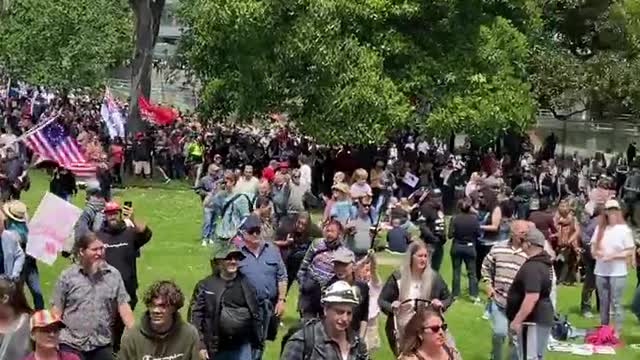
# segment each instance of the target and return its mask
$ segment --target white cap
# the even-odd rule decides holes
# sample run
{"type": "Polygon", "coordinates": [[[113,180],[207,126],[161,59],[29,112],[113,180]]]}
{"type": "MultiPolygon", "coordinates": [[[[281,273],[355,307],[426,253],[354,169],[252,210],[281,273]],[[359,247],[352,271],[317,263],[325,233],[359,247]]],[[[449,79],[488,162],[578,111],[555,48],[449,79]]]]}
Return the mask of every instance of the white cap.
{"type": "Polygon", "coordinates": [[[325,291],[321,300],[322,304],[336,303],[345,304],[358,305],[359,301],[358,296],[354,288],[345,281],[337,281],[329,286],[325,291]]]}
{"type": "Polygon", "coordinates": [[[618,201],[613,199],[606,201],[605,205],[605,209],[609,210],[610,209],[620,209],[620,205],[618,201]]]}

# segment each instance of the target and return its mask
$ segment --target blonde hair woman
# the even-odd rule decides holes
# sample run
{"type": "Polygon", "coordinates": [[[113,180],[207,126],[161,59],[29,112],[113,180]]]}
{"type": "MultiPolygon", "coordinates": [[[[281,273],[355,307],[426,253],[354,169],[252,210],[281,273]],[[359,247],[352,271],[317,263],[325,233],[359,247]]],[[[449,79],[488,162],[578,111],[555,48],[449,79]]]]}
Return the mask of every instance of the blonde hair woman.
{"type": "Polygon", "coordinates": [[[440,275],[430,267],[428,257],[428,250],[425,243],[419,240],[414,240],[409,246],[406,252],[406,256],[400,269],[392,273],[383,286],[378,302],[381,309],[387,316],[385,331],[391,348],[395,355],[398,355],[397,341],[402,337],[406,325],[415,313],[415,307],[416,303],[428,301],[436,309],[446,310],[452,304],[453,299],[446,284],[440,275]]]}

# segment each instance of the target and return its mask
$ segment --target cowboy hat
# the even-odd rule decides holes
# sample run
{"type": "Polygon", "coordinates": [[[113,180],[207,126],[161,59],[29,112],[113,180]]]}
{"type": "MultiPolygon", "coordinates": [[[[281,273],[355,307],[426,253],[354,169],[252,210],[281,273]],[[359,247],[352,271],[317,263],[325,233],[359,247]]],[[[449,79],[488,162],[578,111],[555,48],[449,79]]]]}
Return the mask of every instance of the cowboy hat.
{"type": "Polygon", "coordinates": [[[5,215],[14,220],[20,222],[27,222],[27,208],[25,204],[17,200],[13,200],[4,204],[2,209],[5,215]]]}

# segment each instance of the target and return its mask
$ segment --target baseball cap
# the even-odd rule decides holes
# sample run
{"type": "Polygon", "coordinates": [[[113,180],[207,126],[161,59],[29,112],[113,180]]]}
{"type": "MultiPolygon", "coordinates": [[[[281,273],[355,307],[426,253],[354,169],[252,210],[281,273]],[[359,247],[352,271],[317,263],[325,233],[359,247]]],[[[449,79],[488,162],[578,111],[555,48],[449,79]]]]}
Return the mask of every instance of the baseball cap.
{"type": "Polygon", "coordinates": [[[621,208],[619,202],[616,200],[612,199],[605,202],[605,209],[609,210],[612,209],[619,209],[621,208]]]}
{"type": "Polygon", "coordinates": [[[32,332],[36,328],[42,328],[47,327],[51,325],[56,324],[61,328],[66,327],[59,316],[53,313],[49,310],[40,310],[33,313],[30,320],[30,327],[32,332]]]}
{"type": "Polygon", "coordinates": [[[355,257],[354,253],[350,250],[343,247],[339,247],[333,254],[333,257],[332,262],[334,263],[338,262],[347,264],[355,262],[355,257]]]}
{"type": "Polygon", "coordinates": [[[225,241],[216,241],[213,246],[212,259],[215,260],[223,260],[227,259],[231,255],[236,255],[239,259],[243,259],[245,256],[233,243],[225,241]]]}
{"type": "Polygon", "coordinates": [[[104,211],[104,213],[111,213],[120,211],[120,205],[116,202],[112,201],[105,204],[104,211]]]}
{"type": "Polygon", "coordinates": [[[531,227],[528,232],[525,239],[527,243],[541,247],[544,247],[546,239],[540,230],[534,227],[531,227]]]}
{"type": "Polygon", "coordinates": [[[86,182],[86,190],[87,194],[95,194],[100,192],[101,191],[101,187],[99,182],[95,180],[91,180],[86,182]]]}
{"type": "Polygon", "coordinates": [[[262,222],[260,218],[255,214],[250,214],[245,220],[242,224],[241,223],[240,230],[242,230],[247,231],[252,229],[261,228],[262,224],[262,222]]]}

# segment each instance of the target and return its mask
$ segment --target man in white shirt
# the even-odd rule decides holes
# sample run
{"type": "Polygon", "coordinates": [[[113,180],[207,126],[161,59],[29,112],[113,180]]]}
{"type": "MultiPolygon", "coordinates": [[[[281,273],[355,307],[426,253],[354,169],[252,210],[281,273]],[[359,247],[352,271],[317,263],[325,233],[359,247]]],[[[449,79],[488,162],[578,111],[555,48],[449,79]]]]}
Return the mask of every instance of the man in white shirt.
{"type": "Polygon", "coordinates": [[[299,155],[300,173],[300,183],[303,189],[307,192],[311,191],[312,181],[312,169],[308,164],[309,160],[306,155],[299,155]]]}
{"type": "Polygon", "coordinates": [[[239,178],[234,188],[234,192],[239,193],[244,193],[250,196],[256,196],[259,184],[259,180],[253,176],[253,166],[249,165],[245,165],[243,173],[243,176],[239,178]]]}

